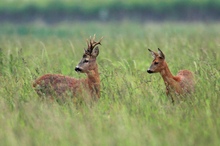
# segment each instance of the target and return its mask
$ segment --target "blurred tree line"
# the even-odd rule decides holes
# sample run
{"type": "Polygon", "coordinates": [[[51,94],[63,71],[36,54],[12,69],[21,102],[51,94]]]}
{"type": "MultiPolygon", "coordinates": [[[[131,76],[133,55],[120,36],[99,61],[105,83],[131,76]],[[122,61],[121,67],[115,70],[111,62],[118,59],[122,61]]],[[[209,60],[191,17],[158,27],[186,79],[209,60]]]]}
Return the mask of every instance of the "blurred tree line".
{"type": "Polygon", "coordinates": [[[65,21],[82,20],[99,20],[103,21],[114,20],[130,19],[139,21],[156,20],[160,21],[167,20],[181,20],[185,21],[200,20],[204,21],[215,20],[220,20],[220,0],[107,0],[103,1],[99,0],[37,0],[2,0],[0,7],[0,22],[10,21],[11,22],[29,22],[37,20],[42,20],[49,23],[59,22],[65,20],[65,21]]]}

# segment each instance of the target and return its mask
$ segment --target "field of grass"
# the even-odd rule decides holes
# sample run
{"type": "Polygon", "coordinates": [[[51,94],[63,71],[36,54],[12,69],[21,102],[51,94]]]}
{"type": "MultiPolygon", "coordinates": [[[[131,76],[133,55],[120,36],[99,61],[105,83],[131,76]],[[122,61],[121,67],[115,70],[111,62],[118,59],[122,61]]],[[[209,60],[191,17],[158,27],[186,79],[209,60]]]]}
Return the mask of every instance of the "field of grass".
{"type": "Polygon", "coordinates": [[[220,23],[136,23],[128,21],[118,23],[114,22],[110,23],[89,22],[83,23],[77,22],[70,24],[61,24],[50,26],[41,23],[26,25],[17,25],[3,24],[0,28],[0,131],[0,145],[40,145],[87,145],[119,145],[123,146],[144,145],[166,146],[187,145],[209,145],[216,146],[220,144],[220,72],[220,23]],[[83,49],[86,45],[85,39],[94,34],[98,37],[104,36],[99,55],[97,59],[101,78],[101,97],[99,101],[91,106],[85,103],[79,105],[69,102],[62,104],[56,102],[52,103],[40,100],[32,86],[33,80],[46,73],[58,73],[84,79],[85,74],[78,74],[73,70],[82,57],[83,49]],[[165,86],[159,74],[148,74],[146,71],[152,60],[147,48],[155,50],[159,47],[163,51],[171,71],[174,75],[181,69],[188,69],[194,72],[196,79],[196,90],[194,94],[178,104],[172,105],[170,101],[165,94],[165,86]]]}

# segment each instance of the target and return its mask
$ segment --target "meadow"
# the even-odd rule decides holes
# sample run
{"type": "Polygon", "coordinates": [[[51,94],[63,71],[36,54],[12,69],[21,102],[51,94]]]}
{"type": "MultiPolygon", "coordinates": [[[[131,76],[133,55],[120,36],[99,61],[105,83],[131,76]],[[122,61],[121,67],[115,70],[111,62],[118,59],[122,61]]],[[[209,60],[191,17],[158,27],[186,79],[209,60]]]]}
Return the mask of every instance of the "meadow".
{"type": "Polygon", "coordinates": [[[209,145],[216,146],[220,144],[220,73],[220,23],[203,23],[199,22],[189,23],[167,22],[159,23],[155,22],[139,23],[128,21],[120,22],[84,22],[64,23],[49,25],[39,22],[23,25],[1,24],[0,31],[0,127],[0,145],[8,146],[25,145],[88,145],[117,145],[121,146],[146,145],[164,146],[189,145],[209,145]],[[40,99],[32,87],[33,80],[46,73],[53,73],[62,74],[79,78],[85,78],[85,74],[78,74],[73,70],[81,59],[86,43],[86,39],[95,33],[98,38],[104,36],[97,61],[101,78],[101,99],[91,105],[86,103],[76,104],[69,101],[65,103],[49,102],[40,99]],[[165,93],[165,85],[159,74],[150,74],[146,72],[152,61],[148,48],[155,50],[159,47],[164,53],[171,71],[175,75],[180,69],[188,69],[194,72],[196,80],[196,91],[178,104],[173,105],[165,93]]]}

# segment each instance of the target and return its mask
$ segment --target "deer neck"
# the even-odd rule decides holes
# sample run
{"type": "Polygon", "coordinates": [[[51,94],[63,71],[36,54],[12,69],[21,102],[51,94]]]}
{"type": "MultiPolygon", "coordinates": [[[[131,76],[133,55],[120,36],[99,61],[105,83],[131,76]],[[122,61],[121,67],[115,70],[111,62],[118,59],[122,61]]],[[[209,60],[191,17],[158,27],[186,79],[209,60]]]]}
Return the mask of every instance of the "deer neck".
{"type": "Polygon", "coordinates": [[[87,74],[87,79],[88,85],[91,90],[92,92],[93,90],[93,94],[95,91],[96,96],[97,94],[99,99],[100,93],[100,79],[98,70],[98,66],[93,70],[89,71],[87,74]]]}
{"type": "Polygon", "coordinates": [[[87,73],[87,77],[89,77],[87,79],[89,83],[94,84],[100,84],[100,81],[98,69],[97,67],[96,69],[92,70],[87,73]]]}
{"type": "Polygon", "coordinates": [[[177,83],[178,79],[177,80],[178,77],[172,75],[172,73],[171,73],[169,68],[168,67],[167,63],[165,61],[164,69],[160,71],[160,73],[163,79],[166,86],[166,87],[170,86],[168,87],[175,88],[177,86],[178,82],[177,83]]]}
{"type": "Polygon", "coordinates": [[[170,91],[175,91],[175,93],[182,93],[182,90],[180,84],[180,77],[178,76],[173,76],[168,67],[167,63],[165,61],[165,67],[164,69],[160,71],[160,73],[163,79],[166,86],[167,91],[169,92],[167,92],[169,95],[170,91]]]}

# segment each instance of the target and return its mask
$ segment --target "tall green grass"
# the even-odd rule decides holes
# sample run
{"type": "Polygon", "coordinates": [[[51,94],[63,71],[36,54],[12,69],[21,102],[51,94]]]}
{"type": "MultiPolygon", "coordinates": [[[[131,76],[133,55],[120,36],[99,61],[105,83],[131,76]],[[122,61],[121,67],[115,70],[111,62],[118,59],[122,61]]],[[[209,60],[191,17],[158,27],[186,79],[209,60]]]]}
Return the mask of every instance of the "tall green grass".
{"type": "Polygon", "coordinates": [[[200,23],[151,23],[143,24],[126,21],[119,23],[105,23],[89,22],[85,24],[77,22],[72,24],[62,24],[51,26],[40,24],[18,26],[6,24],[0,27],[0,111],[0,145],[158,145],[219,145],[220,127],[220,88],[220,75],[219,71],[220,53],[220,36],[219,23],[204,24],[200,23]],[[85,75],[75,73],[74,68],[82,57],[83,49],[86,45],[85,39],[94,34],[104,37],[97,60],[101,77],[101,97],[99,101],[91,106],[84,103],[76,106],[74,103],[68,102],[61,104],[54,102],[41,101],[32,87],[32,83],[35,78],[47,73],[58,73],[84,79],[85,75]],[[155,51],[158,47],[163,51],[171,71],[175,74],[181,69],[188,69],[194,72],[196,80],[196,89],[194,94],[178,104],[172,105],[170,100],[165,94],[165,87],[162,79],[159,74],[147,74],[146,70],[150,65],[152,59],[147,47],[155,51]]]}

